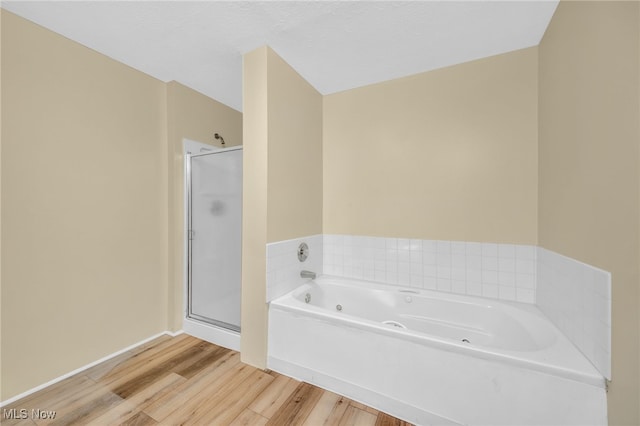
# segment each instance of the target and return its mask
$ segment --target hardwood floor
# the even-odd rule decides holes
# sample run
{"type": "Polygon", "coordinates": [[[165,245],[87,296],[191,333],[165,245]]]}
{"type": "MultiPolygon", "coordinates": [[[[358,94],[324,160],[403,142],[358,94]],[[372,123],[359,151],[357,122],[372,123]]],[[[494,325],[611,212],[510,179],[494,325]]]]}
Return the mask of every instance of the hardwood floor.
{"type": "Polygon", "coordinates": [[[183,334],[176,337],[164,336],[4,407],[0,424],[5,425],[61,425],[74,424],[111,425],[115,424],[130,425],[263,425],[349,425],[404,426],[410,424],[336,394],[273,372],[266,372],[241,363],[238,353],[183,334]],[[55,418],[47,418],[50,411],[55,411],[55,418]]]}

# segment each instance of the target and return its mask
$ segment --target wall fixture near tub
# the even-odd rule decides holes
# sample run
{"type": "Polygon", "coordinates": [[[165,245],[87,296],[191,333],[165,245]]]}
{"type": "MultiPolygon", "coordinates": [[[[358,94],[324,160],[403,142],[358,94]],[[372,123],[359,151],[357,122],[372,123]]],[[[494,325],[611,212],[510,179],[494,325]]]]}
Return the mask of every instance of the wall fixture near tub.
{"type": "Polygon", "coordinates": [[[307,244],[303,242],[299,245],[297,253],[299,261],[303,262],[307,259],[309,252],[309,248],[307,244]]]}
{"type": "Polygon", "coordinates": [[[225,142],[223,138],[219,133],[215,133],[214,136],[214,137],[217,141],[219,139],[221,141],[221,145],[224,146],[225,144],[225,142]]]}

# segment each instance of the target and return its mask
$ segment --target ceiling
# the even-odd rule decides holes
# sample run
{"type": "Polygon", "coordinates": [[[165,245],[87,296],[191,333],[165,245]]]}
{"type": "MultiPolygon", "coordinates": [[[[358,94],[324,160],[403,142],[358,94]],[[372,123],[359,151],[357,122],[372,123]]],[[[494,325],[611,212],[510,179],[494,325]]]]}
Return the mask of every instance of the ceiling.
{"type": "Polygon", "coordinates": [[[328,94],[536,45],[540,42],[558,3],[554,1],[475,1],[142,1],[2,1],[3,8],[163,81],[175,80],[235,109],[242,111],[242,55],[265,44],[269,45],[322,94],[328,94]]]}

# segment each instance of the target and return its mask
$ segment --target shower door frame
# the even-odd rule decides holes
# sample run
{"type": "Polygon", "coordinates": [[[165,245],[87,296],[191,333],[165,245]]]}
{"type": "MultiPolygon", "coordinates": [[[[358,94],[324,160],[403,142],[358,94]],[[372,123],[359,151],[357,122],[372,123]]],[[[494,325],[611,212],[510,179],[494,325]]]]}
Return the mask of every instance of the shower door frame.
{"type": "Polygon", "coordinates": [[[191,208],[191,158],[208,155],[224,153],[230,151],[242,151],[243,145],[226,148],[222,148],[186,139],[183,139],[184,193],[184,234],[184,257],[184,302],[183,331],[187,333],[221,346],[235,350],[240,350],[240,327],[222,321],[218,321],[191,313],[192,256],[191,221],[192,223],[191,208]]]}

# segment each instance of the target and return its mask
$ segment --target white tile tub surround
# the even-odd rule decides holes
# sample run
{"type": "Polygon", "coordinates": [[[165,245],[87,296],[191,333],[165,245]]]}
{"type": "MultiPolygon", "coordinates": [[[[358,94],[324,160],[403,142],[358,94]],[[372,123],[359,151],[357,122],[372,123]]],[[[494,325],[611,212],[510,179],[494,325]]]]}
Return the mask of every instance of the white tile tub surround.
{"type": "Polygon", "coordinates": [[[582,352],[607,379],[611,379],[611,274],[605,271],[545,249],[538,246],[538,258],[537,305],[551,320],[582,352]]]}
{"type": "Polygon", "coordinates": [[[535,303],[536,275],[536,246],[486,243],[389,238],[325,234],[323,268],[325,274],[380,282],[395,285],[427,289],[529,303],[535,303]]]}
{"type": "Polygon", "coordinates": [[[606,378],[611,379],[611,277],[610,273],[539,247],[527,245],[389,238],[345,235],[323,234],[267,244],[267,302],[291,291],[308,280],[300,277],[300,270],[308,270],[318,273],[367,280],[396,285],[536,304],[582,352],[606,378]],[[300,242],[306,242],[310,249],[309,258],[302,264],[297,257],[297,250],[300,242]]]}
{"type": "Polygon", "coordinates": [[[310,279],[304,279],[300,277],[300,271],[305,270],[314,272],[318,275],[323,274],[323,234],[316,235],[270,243],[266,245],[267,252],[266,301],[268,302],[293,290],[300,285],[308,281],[310,279]],[[308,258],[303,262],[299,262],[297,254],[299,245],[304,241],[309,247],[309,253],[308,258]]]}

